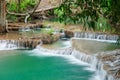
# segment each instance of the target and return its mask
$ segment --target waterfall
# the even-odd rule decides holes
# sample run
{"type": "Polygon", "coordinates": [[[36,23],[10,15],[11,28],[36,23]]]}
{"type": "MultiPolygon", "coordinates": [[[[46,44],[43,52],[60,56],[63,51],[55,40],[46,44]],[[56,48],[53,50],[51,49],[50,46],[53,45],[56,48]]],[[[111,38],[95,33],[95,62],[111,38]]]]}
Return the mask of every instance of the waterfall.
{"type": "Polygon", "coordinates": [[[1,47],[0,45],[0,50],[7,50],[20,49],[27,49],[27,47],[25,47],[25,45],[24,41],[20,40],[0,40],[0,43],[1,47]]]}
{"type": "Polygon", "coordinates": [[[0,40],[0,46],[1,44],[0,49],[1,50],[6,50],[17,49],[18,48],[16,44],[18,43],[14,40],[0,40]]]}
{"type": "Polygon", "coordinates": [[[86,38],[90,39],[103,40],[112,40],[117,41],[119,38],[119,36],[117,35],[103,34],[101,33],[96,33],[84,32],[75,32],[74,35],[75,38],[86,38]]]}
{"type": "Polygon", "coordinates": [[[43,42],[39,39],[18,39],[16,40],[0,40],[0,46],[1,44],[0,49],[1,50],[7,50],[20,49],[30,49],[37,48],[35,47],[43,42]]]}
{"type": "MultiPolygon", "coordinates": [[[[95,70],[97,76],[98,74],[100,78],[100,80],[120,80],[118,79],[120,78],[116,79],[113,74],[109,74],[109,72],[108,71],[104,69],[104,65],[105,65],[103,61],[100,59],[99,60],[99,56],[98,58],[99,54],[90,55],[76,50],[77,49],[74,49],[71,47],[64,49],[54,50],[46,49],[40,46],[38,46],[37,49],[39,49],[39,52],[43,52],[43,54],[48,54],[46,55],[50,54],[49,55],[55,54],[60,55],[70,55],[81,61],[86,63],[90,65],[91,68],[95,70]]],[[[120,65],[118,64],[116,64],[116,65],[120,65]]],[[[116,62],[118,63],[117,60],[116,62]]],[[[115,61],[114,63],[115,65],[115,61]]]]}

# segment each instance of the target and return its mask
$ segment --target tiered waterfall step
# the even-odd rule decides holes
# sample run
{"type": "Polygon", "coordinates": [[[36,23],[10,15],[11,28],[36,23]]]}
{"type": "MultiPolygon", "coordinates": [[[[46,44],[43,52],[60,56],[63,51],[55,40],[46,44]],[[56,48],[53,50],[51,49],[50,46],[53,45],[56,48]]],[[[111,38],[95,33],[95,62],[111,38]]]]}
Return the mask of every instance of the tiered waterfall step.
{"type": "Polygon", "coordinates": [[[75,38],[86,38],[93,39],[106,40],[118,40],[120,36],[118,35],[112,34],[114,35],[110,34],[107,34],[99,33],[85,32],[75,32],[74,35],[75,38]]]}
{"type": "Polygon", "coordinates": [[[11,40],[0,40],[0,44],[3,44],[5,46],[2,48],[6,48],[9,49],[7,48],[16,49],[24,49],[28,48],[32,49],[36,47],[38,45],[42,43],[43,42],[39,39],[31,38],[19,38],[21,39],[11,40]]]}

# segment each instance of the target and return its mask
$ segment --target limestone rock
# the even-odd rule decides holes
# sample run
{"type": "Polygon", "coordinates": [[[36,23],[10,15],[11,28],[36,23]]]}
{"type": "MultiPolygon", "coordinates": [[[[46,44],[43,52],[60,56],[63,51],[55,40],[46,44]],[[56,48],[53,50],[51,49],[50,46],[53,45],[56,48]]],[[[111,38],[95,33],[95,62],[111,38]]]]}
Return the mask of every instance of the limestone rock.
{"type": "Polygon", "coordinates": [[[103,69],[109,74],[113,76],[115,79],[115,80],[118,79],[119,80],[120,78],[120,49],[117,50],[111,51],[110,51],[99,53],[98,53],[97,57],[101,62],[102,60],[103,65],[103,69]]]}

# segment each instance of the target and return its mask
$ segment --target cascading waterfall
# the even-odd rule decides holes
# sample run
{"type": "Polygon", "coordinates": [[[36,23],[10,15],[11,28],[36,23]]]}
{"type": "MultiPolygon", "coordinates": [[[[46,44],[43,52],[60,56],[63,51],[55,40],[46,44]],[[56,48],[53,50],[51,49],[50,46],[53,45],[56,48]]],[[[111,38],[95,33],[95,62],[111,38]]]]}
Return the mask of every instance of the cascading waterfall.
{"type": "Polygon", "coordinates": [[[3,45],[1,46],[0,46],[0,50],[7,50],[20,49],[27,49],[27,47],[25,47],[25,45],[24,41],[20,40],[0,40],[0,45],[3,45]]]}
{"type": "Polygon", "coordinates": [[[1,46],[0,46],[0,50],[6,50],[19,49],[32,49],[36,47],[37,45],[42,44],[42,41],[38,39],[20,39],[16,40],[0,40],[0,45],[3,45],[1,46]]]}
{"type": "MultiPolygon", "coordinates": [[[[40,49],[40,51],[51,53],[63,55],[71,55],[78,59],[79,60],[87,63],[90,64],[91,68],[96,70],[96,75],[99,75],[100,79],[103,80],[118,80],[114,78],[113,75],[107,73],[107,72],[108,71],[104,70],[103,66],[104,68],[104,64],[99,58],[98,60],[97,55],[89,55],[87,54],[76,50],[71,47],[69,48],[57,50],[53,50],[45,49],[41,47],[37,49],[40,49]]],[[[99,40],[101,41],[102,40],[106,41],[110,42],[108,41],[112,42],[116,42],[119,38],[119,36],[117,35],[100,34],[101,33],[89,33],[79,32],[75,32],[74,34],[74,38],[83,38],[99,40]]]]}
{"type": "MultiPolygon", "coordinates": [[[[74,38],[77,39],[86,39],[95,40],[102,41],[111,42],[115,43],[117,40],[118,42],[118,40],[120,37],[119,35],[111,35],[98,33],[94,33],[86,32],[88,33],[84,32],[75,32],[74,34],[74,38]]],[[[98,58],[95,54],[91,61],[91,63],[90,63],[92,68],[96,69],[96,74],[99,74],[101,79],[102,80],[120,80],[118,77],[117,79],[115,74],[117,73],[115,68],[115,70],[114,71],[112,67],[112,70],[114,74],[113,76],[113,74],[109,74],[108,71],[104,70],[103,66],[104,68],[104,61],[102,61],[99,59],[98,58]]],[[[113,57],[117,59],[118,62],[119,58],[118,56],[117,58],[115,57],[117,56],[113,57]]],[[[111,63],[113,62],[111,62],[109,63],[113,66],[111,63]]],[[[117,69],[118,70],[119,70],[118,66],[117,69]]],[[[115,52],[111,53],[112,54],[115,52]]],[[[105,52],[104,54],[106,54],[105,52]]],[[[117,65],[119,65],[118,63],[117,65]]]]}
{"type": "Polygon", "coordinates": [[[97,55],[89,55],[76,50],[71,47],[64,49],[56,50],[52,50],[46,49],[40,46],[39,46],[36,48],[40,50],[40,52],[46,53],[50,53],[50,56],[52,52],[53,54],[66,55],[71,55],[77,59],[90,65],[90,67],[96,71],[96,75],[99,75],[100,79],[103,80],[116,80],[112,75],[108,74],[107,73],[104,69],[103,66],[104,65],[102,61],[98,59],[97,60],[97,55]]]}
{"type": "Polygon", "coordinates": [[[119,38],[119,36],[117,35],[103,34],[101,33],[96,33],[84,32],[75,32],[74,35],[75,38],[86,38],[90,39],[103,40],[112,40],[117,41],[119,38]]]}
{"type": "MultiPolygon", "coordinates": [[[[96,70],[96,74],[100,76],[101,80],[113,80],[113,79],[109,78],[109,76],[107,74],[106,71],[103,69],[103,65],[102,62],[98,60],[95,56],[92,56],[92,55],[87,55],[88,54],[83,53],[74,49],[73,50],[71,48],[65,49],[63,52],[64,52],[65,55],[67,54],[67,55],[69,54],[73,56],[79,60],[84,62],[90,64],[90,66],[91,68],[96,70]],[[69,50],[70,52],[68,53],[69,50]],[[67,53],[65,54],[65,52],[67,53]],[[70,50],[69,49],[70,49],[70,50]],[[67,51],[67,52],[66,51],[67,51]]],[[[57,53],[61,52],[61,51],[59,51],[57,53]]],[[[63,53],[62,53],[63,54],[63,53]]],[[[111,77],[111,76],[110,77],[111,77]]]]}

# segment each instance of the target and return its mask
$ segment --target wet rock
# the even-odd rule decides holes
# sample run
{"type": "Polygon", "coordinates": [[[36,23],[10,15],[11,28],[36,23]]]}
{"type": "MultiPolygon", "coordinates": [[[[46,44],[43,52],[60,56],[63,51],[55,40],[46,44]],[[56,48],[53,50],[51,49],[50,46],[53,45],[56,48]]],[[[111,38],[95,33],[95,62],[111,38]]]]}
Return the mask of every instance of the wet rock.
{"type": "Polygon", "coordinates": [[[57,41],[58,39],[59,41],[60,35],[54,34],[56,35],[44,34],[41,36],[40,37],[41,41],[42,39],[43,44],[50,44],[57,41]]]}
{"type": "Polygon", "coordinates": [[[116,73],[115,77],[118,79],[120,79],[120,68],[116,73]]]}
{"type": "Polygon", "coordinates": [[[74,33],[75,32],[66,30],[65,33],[65,37],[69,38],[74,37],[74,33]]]}
{"type": "Polygon", "coordinates": [[[19,39],[18,42],[19,43],[19,47],[31,48],[32,50],[34,48],[41,43],[43,42],[39,39],[41,38],[37,39],[39,38],[34,39],[36,38],[22,38],[24,39],[19,39]]]}
{"type": "Polygon", "coordinates": [[[110,51],[106,52],[98,53],[97,57],[101,62],[102,60],[103,65],[103,69],[108,73],[106,74],[112,75],[115,79],[116,80],[120,80],[120,49],[112,51],[110,51]]]}

